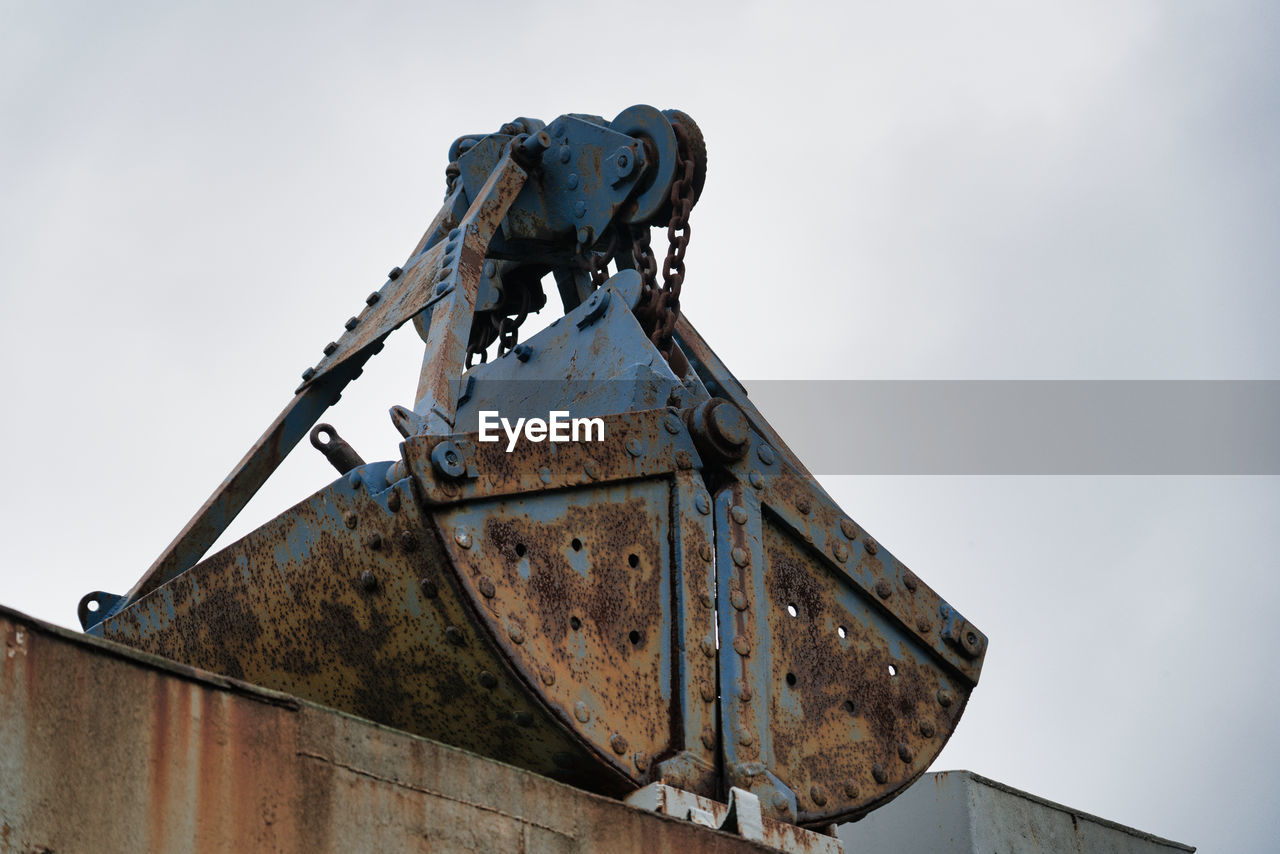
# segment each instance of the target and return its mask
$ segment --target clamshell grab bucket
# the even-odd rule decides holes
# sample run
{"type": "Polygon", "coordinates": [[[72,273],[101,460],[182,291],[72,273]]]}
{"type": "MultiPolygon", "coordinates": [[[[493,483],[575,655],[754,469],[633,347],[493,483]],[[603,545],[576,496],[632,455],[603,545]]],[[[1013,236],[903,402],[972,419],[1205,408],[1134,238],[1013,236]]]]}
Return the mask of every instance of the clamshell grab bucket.
{"type": "MultiPolygon", "coordinates": [[[[472,750],[599,793],[619,796],[656,780],[714,798],[736,786],[756,793],[770,816],[810,826],[857,817],[893,797],[924,771],[952,734],[979,675],[986,638],[838,508],[746,398],[742,388],[684,318],[675,325],[674,354],[659,352],[644,318],[645,290],[640,272],[624,268],[600,287],[567,299],[565,315],[500,358],[464,369],[460,363],[456,319],[439,305],[425,312],[413,286],[436,293],[437,272],[449,266],[446,233],[471,241],[461,215],[418,249],[433,266],[425,277],[409,268],[389,281],[361,324],[390,329],[416,317],[429,349],[417,406],[392,413],[404,437],[397,460],[357,464],[329,485],[225,549],[193,565],[152,572],[126,597],[89,594],[105,616],[89,630],[118,642],[472,750]],[[581,419],[577,440],[516,439],[492,428],[493,412],[505,418],[581,419]],[[456,339],[442,366],[440,335],[456,339]],[[375,303],[398,305],[378,320],[375,303]]],[[[522,191],[516,186],[474,239],[479,254],[465,262],[478,281],[522,191]]],[[[340,372],[343,353],[379,347],[386,333],[337,344],[308,386],[340,372]]],[[[468,322],[484,289],[459,283],[468,322]]],[[[462,207],[469,217],[500,189],[487,185],[462,207]]]]}

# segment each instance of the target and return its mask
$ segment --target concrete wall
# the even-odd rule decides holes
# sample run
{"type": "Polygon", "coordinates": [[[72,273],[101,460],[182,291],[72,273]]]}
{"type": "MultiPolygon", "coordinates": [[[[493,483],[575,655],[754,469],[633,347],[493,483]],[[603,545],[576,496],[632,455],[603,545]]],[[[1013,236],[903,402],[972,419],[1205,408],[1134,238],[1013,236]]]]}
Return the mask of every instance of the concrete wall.
{"type": "Polygon", "coordinates": [[[843,825],[838,832],[847,853],[940,854],[944,852],[984,854],[1171,854],[1195,849],[1057,804],[967,771],[928,773],[897,799],[856,823],[843,825]]]}
{"type": "Polygon", "coordinates": [[[738,838],[579,791],[507,765],[267,691],[211,675],[41,623],[0,608],[0,852],[335,852],[500,851],[523,852],[758,852],[770,850],[738,838]]]}

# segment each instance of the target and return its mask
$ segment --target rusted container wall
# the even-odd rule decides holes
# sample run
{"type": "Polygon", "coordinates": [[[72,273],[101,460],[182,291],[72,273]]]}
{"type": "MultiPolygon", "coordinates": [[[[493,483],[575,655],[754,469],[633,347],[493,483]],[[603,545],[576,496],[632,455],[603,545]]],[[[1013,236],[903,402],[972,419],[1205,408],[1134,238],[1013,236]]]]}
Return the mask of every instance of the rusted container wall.
{"type": "Polygon", "coordinates": [[[300,701],[56,628],[0,607],[3,665],[0,677],[0,852],[356,852],[367,851],[658,852],[762,852],[768,849],[728,835],[595,796],[506,765],[300,701]]]}

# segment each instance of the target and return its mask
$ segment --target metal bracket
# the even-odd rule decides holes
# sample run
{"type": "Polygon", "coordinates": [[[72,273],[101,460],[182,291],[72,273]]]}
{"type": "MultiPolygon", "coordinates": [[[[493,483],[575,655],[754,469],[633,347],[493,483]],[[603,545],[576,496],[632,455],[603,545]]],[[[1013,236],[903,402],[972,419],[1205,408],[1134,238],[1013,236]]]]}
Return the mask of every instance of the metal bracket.
{"type": "Polygon", "coordinates": [[[736,787],[730,788],[729,803],[725,804],[661,783],[653,783],[628,795],[624,802],[634,807],[674,817],[762,844],[790,854],[844,854],[843,846],[837,838],[772,819],[763,815],[759,799],[751,793],[736,787]]]}

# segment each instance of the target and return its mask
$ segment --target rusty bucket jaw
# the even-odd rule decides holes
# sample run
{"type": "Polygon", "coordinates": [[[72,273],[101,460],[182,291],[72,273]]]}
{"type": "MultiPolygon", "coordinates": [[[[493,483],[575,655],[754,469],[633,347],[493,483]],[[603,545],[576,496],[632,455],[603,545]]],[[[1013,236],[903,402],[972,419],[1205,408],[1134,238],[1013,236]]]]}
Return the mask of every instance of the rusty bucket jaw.
{"type": "Polygon", "coordinates": [[[736,787],[756,797],[765,818],[811,826],[858,817],[895,796],[926,769],[954,730],[981,670],[987,638],[838,507],[746,397],[746,392],[685,317],[677,321],[671,353],[658,352],[642,320],[650,296],[639,273],[625,267],[596,289],[583,269],[583,253],[626,218],[668,173],[661,113],[634,107],[623,126],[575,113],[545,125],[529,118],[454,144],[450,195],[416,248],[307,374],[292,403],[127,596],[92,593],[81,602],[82,621],[104,637],[489,755],[615,797],[657,781],[712,799],[736,787]],[[199,561],[211,541],[394,329],[412,320],[428,344],[414,406],[391,411],[402,442],[398,459],[367,464],[324,424],[313,439],[343,476],[214,556],[199,561]],[[471,368],[465,364],[484,322],[527,288],[519,306],[535,305],[546,270],[554,271],[566,313],[538,334],[471,368]],[[587,438],[492,437],[487,414],[526,421],[560,412],[587,422],[587,438]]]}

